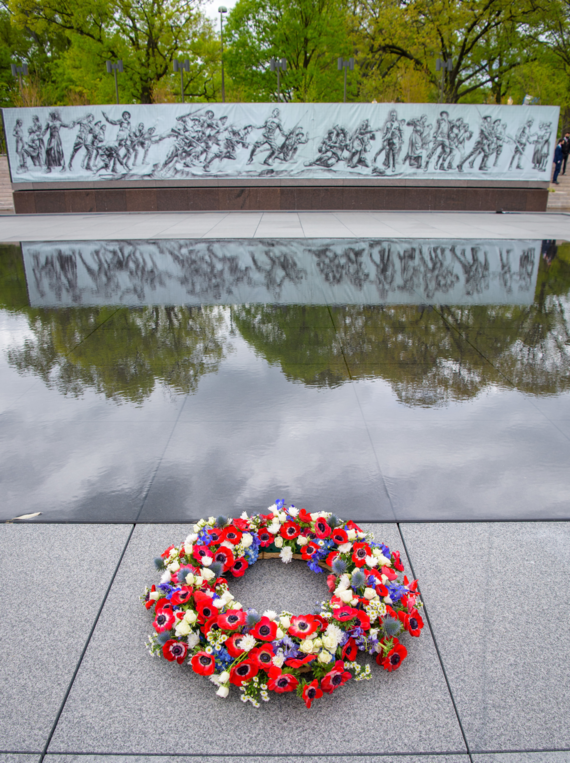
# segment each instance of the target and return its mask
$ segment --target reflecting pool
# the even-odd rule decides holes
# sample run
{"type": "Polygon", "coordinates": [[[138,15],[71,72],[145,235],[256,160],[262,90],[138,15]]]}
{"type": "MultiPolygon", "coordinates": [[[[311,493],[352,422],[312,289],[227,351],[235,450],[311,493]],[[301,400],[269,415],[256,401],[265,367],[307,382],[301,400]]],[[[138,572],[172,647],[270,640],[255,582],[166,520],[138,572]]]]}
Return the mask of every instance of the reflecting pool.
{"type": "Polygon", "coordinates": [[[39,521],[175,522],[213,514],[261,510],[279,496],[313,510],[331,509],[341,516],[380,521],[564,518],[570,517],[570,245],[552,241],[352,240],[290,240],[44,242],[0,247],[0,444],[2,491],[1,520],[40,511],[39,521]]]}

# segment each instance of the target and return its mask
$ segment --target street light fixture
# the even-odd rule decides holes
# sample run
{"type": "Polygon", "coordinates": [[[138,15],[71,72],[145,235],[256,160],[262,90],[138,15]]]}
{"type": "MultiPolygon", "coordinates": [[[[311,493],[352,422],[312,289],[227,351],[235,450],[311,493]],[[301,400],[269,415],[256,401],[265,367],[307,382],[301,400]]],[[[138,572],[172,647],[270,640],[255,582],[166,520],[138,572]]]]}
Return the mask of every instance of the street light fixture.
{"type": "Polygon", "coordinates": [[[354,67],[354,58],[344,59],[343,57],[339,57],[337,62],[338,70],[344,70],[344,103],[346,103],[347,97],[347,70],[353,71],[354,67]]]}
{"type": "Polygon", "coordinates": [[[119,104],[119,96],[118,85],[117,72],[124,72],[122,59],[115,62],[108,60],[106,62],[106,67],[107,73],[113,72],[114,76],[116,96],[116,103],[119,104]]]}
{"type": "Polygon", "coordinates": [[[224,6],[219,6],[218,11],[220,15],[220,23],[221,45],[221,62],[222,84],[222,102],[225,103],[225,94],[224,71],[224,62],[223,57],[224,53],[223,42],[223,14],[227,13],[227,8],[224,6]]]}
{"type": "Polygon", "coordinates": [[[277,89],[278,91],[277,96],[277,100],[280,101],[280,73],[281,71],[285,72],[287,69],[287,62],[285,58],[277,59],[273,56],[270,60],[270,67],[271,71],[277,71],[277,89]]]}
{"type": "Polygon", "coordinates": [[[18,77],[20,90],[22,89],[22,76],[28,76],[28,65],[25,63],[21,65],[11,64],[11,72],[14,77],[18,77]]]}
{"type": "Polygon", "coordinates": [[[445,71],[452,71],[453,67],[453,59],[442,59],[436,58],[436,71],[441,71],[442,73],[440,80],[440,102],[443,102],[444,92],[445,75],[445,71]]]}
{"type": "Polygon", "coordinates": [[[173,71],[176,72],[180,71],[181,89],[181,102],[184,103],[184,90],[183,71],[185,70],[189,73],[190,65],[189,59],[181,60],[173,59],[173,71]]]}

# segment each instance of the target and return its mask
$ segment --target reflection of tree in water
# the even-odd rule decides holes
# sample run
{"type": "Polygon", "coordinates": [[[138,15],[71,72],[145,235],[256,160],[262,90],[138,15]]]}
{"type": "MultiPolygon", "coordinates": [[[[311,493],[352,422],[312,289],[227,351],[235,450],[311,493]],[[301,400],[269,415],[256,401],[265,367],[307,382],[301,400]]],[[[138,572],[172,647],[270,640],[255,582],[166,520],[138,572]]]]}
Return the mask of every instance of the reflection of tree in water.
{"type": "MultiPolygon", "coordinates": [[[[570,388],[570,246],[561,246],[557,258],[548,270],[541,264],[534,304],[529,306],[425,307],[421,306],[347,306],[330,308],[295,306],[250,306],[234,309],[236,324],[244,338],[271,363],[279,365],[288,379],[315,386],[334,386],[353,379],[382,378],[391,385],[400,401],[408,405],[435,406],[454,400],[468,400],[490,385],[514,386],[521,391],[536,395],[554,394],[570,388]]],[[[382,272],[390,273],[390,252],[376,252],[376,261],[382,272]]],[[[480,263],[474,269],[484,275],[484,260],[470,254],[468,263],[480,263]]],[[[523,254],[518,268],[525,268],[528,258],[523,254]]]]}
{"type": "Polygon", "coordinates": [[[116,401],[142,402],[159,385],[180,394],[195,391],[203,374],[217,371],[225,349],[223,312],[219,308],[151,307],[131,309],[123,308],[70,308],[62,310],[21,310],[27,313],[32,334],[23,344],[8,351],[8,362],[22,374],[32,373],[40,377],[48,387],[58,389],[62,394],[81,395],[88,387],[116,401]]]}

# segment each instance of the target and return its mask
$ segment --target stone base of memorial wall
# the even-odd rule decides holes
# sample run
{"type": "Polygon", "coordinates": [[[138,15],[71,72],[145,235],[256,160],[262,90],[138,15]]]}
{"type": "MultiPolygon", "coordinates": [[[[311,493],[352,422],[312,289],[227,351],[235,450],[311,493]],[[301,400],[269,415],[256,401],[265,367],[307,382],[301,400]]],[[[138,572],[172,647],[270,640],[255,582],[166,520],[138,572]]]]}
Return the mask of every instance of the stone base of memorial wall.
{"type": "Polygon", "coordinates": [[[262,186],[164,187],[32,189],[14,190],[14,208],[18,214],[129,212],[157,212],[188,211],[192,212],[245,210],[252,211],[352,210],[493,211],[513,211],[544,212],[547,206],[548,190],[546,184],[540,186],[508,187],[495,185],[488,187],[418,185],[414,186],[354,186],[346,185],[324,186],[262,186]]]}

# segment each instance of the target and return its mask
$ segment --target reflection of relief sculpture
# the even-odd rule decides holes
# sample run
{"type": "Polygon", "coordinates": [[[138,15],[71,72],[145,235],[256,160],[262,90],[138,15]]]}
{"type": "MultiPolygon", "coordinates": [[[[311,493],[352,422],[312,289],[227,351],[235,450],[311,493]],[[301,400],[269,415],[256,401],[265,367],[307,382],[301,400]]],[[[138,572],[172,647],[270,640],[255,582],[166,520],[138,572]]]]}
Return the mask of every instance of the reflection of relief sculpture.
{"type": "Polygon", "coordinates": [[[123,180],[201,177],[263,177],[271,175],[290,177],[440,177],[480,177],[482,172],[500,179],[517,178],[547,181],[553,142],[553,128],[558,119],[558,107],[448,106],[444,109],[431,104],[399,104],[397,108],[381,104],[282,104],[277,108],[263,104],[218,104],[210,106],[132,105],[128,110],[112,106],[13,109],[3,110],[13,182],[73,180],[123,180]]]}
{"type": "Polygon", "coordinates": [[[541,248],[540,241],[488,241],[410,240],[304,240],[254,241],[177,240],[23,244],[23,250],[30,300],[33,305],[111,305],[280,303],[285,304],[527,304],[532,302],[541,248]]]}

